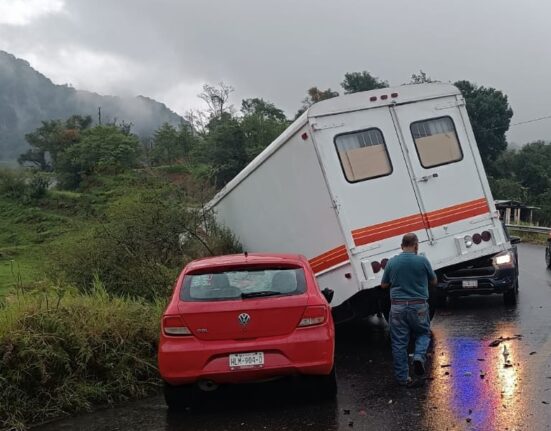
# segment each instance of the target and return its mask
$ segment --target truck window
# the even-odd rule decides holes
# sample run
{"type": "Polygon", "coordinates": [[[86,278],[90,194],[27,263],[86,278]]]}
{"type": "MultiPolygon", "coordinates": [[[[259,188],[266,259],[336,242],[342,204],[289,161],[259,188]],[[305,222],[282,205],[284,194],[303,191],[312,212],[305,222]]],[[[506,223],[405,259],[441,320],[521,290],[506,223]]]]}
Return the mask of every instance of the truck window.
{"type": "Polygon", "coordinates": [[[335,137],[335,143],[343,171],[348,182],[356,182],[388,175],[392,173],[392,167],[382,132],[378,129],[372,128],[366,130],[343,134],[339,135],[335,137]]]}
{"type": "Polygon", "coordinates": [[[462,160],[463,156],[453,121],[450,117],[441,117],[412,123],[410,127],[421,165],[425,168],[429,168],[455,162],[462,160]]]}

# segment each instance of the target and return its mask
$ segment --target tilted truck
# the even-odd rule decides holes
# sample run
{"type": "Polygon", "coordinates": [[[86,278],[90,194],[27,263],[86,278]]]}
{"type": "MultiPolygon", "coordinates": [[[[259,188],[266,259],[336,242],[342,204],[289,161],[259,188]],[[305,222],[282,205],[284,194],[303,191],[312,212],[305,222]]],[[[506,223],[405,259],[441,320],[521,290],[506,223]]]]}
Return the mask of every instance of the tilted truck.
{"type": "Polygon", "coordinates": [[[218,222],[230,229],[248,252],[297,253],[307,256],[321,287],[334,290],[333,309],[337,321],[379,313],[387,314],[390,306],[389,297],[378,289],[387,260],[399,253],[402,234],[416,232],[420,242],[419,251],[430,260],[439,277],[439,287],[433,294],[441,303],[447,296],[477,293],[501,293],[507,303],[516,303],[517,283],[516,251],[498,217],[462,95],[454,85],[433,83],[380,89],[337,97],[314,104],[217,194],[209,204],[218,222]]]}

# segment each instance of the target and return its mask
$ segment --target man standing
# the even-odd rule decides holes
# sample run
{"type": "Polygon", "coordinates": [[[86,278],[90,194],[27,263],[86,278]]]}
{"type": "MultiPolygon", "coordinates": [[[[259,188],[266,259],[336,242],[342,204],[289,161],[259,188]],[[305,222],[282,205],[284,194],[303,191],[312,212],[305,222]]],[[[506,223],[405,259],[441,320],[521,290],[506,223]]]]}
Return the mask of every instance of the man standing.
{"type": "Polygon", "coordinates": [[[428,299],[429,295],[428,287],[437,285],[437,278],[427,258],[418,255],[418,237],[411,232],[403,236],[401,247],[403,252],[389,260],[385,269],[381,284],[381,288],[390,288],[391,305],[390,318],[390,330],[395,376],[399,384],[411,387],[423,385],[424,380],[412,380],[409,374],[408,354],[407,350],[411,333],[415,338],[415,350],[413,360],[414,373],[418,376],[423,376],[425,372],[426,353],[430,342],[430,323],[428,299]]]}

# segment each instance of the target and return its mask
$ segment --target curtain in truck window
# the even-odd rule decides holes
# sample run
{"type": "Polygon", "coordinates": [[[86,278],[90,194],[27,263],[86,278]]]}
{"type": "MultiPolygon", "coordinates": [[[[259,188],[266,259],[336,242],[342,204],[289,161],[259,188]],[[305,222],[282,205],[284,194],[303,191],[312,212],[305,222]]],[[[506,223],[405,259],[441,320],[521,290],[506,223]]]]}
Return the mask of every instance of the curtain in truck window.
{"type": "Polygon", "coordinates": [[[421,165],[425,168],[429,168],[459,161],[463,158],[462,151],[459,142],[454,124],[450,117],[441,117],[412,123],[410,128],[415,144],[421,165]]]}
{"type": "Polygon", "coordinates": [[[379,177],[391,174],[392,170],[392,165],[389,158],[385,142],[381,130],[373,128],[367,130],[339,135],[335,137],[335,143],[344,174],[346,178],[349,182],[356,182],[379,177]]]}

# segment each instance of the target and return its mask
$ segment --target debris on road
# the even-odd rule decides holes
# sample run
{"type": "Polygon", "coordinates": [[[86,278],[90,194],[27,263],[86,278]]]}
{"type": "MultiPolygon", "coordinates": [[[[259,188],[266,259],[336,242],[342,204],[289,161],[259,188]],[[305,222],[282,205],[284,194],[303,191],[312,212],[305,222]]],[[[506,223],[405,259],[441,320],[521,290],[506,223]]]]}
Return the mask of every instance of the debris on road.
{"type": "Polygon", "coordinates": [[[466,422],[470,423],[472,419],[469,417],[467,417],[466,420],[466,422]]]}
{"type": "Polygon", "coordinates": [[[343,414],[346,415],[350,415],[351,410],[349,409],[343,409],[343,414]]]}
{"type": "Polygon", "coordinates": [[[505,359],[506,361],[509,355],[510,355],[506,345],[504,345],[503,348],[503,353],[502,351],[503,356],[505,359]]]}
{"type": "Polygon", "coordinates": [[[481,370],[479,375],[481,379],[484,379],[485,377],[485,373],[481,370]]]}
{"type": "Polygon", "coordinates": [[[542,403],[548,405],[549,403],[550,402],[544,401],[542,401],[542,403]]]}
{"type": "Polygon", "coordinates": [[[536,351],[532,351],[534,352],[530,352],[529,355],[533,355],[537,353],[536,351]]]}
{"type": "Polygon", "coordinates": [[[513,364],[508,361],[504,363],[504,368],[508,368],[513,367],[513,364]]]}
{"type": "Polygon", "coordinates": [[[485,359],[483,358],[479,358],[476,360],[483,362],[481,361],[485,361],[485,359]]]}
{"type": "Polygon", "coordinates": [[[443,374],[445,375],[449,375],[451,374],[447,371],[443,374]]]}
{"type": "Polygon", "coordinates": [[[442,368],[452,367],[451,366],[451,364],[444,364],[439,366],[442,368]]]}
{"type": "Polygon", "coordinates": [[[507,341],[513,340],[517,340],[522,338],[522,335],[520,334],[516,334],[516,335],[509,337],[505,337],[501,336],[493,341],[489,344],[489,347],[495,347],[499,346],[502,342],[507,341]]]}

